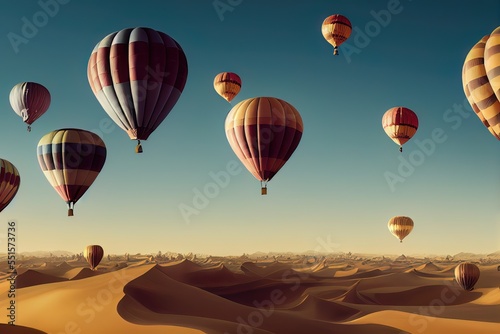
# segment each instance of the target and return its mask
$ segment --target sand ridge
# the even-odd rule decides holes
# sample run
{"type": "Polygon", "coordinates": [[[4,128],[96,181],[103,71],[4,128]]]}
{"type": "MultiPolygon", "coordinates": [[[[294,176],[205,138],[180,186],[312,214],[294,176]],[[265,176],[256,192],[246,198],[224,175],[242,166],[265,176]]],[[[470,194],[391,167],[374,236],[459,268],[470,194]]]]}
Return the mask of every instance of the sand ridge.
{"type": "MultiPolygon", "coordinates": [[[[455,262],[415,261],[407,257],[372,259],[307,258],[298,256],[288,259],[252,260],[246,257],[228,258],[162,260],[134,258],[129,261],[106,261],[94,272],[86,264],[76,261],[27,261],[18,268],[16,305],[19,311],[15,330],[21,334],[21,326],[26,326],[25,333],[69,333],[77,329],[84,333],[175,333],[184,334],[207,333],[254,333],[258,334],[281,333],[291,334],[314,333],[376,334],[427,333],[487,333],[500,332],[500,274],[497,263],[479,264],[481,277],[473,291],[463,291],[454,280],[452,271],[455,262]],[[45,315],[39,305],[52,314],[59,314],[56,318],[45,315]]],[[[4,278],[0,282],[0,300],[7,300],[8,282],[4,278]]]]}

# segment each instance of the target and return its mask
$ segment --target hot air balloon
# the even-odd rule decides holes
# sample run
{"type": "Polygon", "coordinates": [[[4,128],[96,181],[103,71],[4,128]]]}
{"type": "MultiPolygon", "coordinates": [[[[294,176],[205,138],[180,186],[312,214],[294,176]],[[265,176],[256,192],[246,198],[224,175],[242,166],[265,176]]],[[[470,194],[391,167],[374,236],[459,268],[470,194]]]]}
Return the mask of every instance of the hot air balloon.
{"type": "Polygon", "coordinates": [[[483,124],[496,139],[500,141],[500,76],[499,72],[500,64],[500,26],[489,35],[484,36],[481,40],[474,45],[467,55],[464,62],[462,70],[462,82],[465,94],[471,106],[483,124]]]}
{"type": "Polygon", "coordinates": [[[234,97],[240,92],[241,88],[241,80],[239,76],[235,73],[229,72],[223,72],[216,75],[214,79],[214,83],[213,83],[215,91],[221,96],[229,102],[231,102],[234,97]]]}
{"type": "Polygon", "coordinates": [[[412,138],[416,132],[419,124],[417,115],[411,110],[405,107],[393,107],[385,112],[382,118],[382,126],[385,132],[394,142],[400,146],[400,152],[402,152],[402,145],[404,144],[412,138]]]}
{"type": "Polygon", "coordinates": [[[256,97],[241,101],[232,108],[225,119],[225,130],[228,141],[232,149],[243,164],[254,177],[261,182],[262,194],[267,194],[267,184],[283,166],[291,156],[297,147],[301,139],[303,131],[303,123],[299,112],[290,104],[280,99],[272,97],[256,97]]]}
{"type": "MultiPolygon", "coordinates": [[[[483,124],[493,136],[499,140],[500,140],[500,138],[494,131],[492,127],[491,127],[481,111],[475,103],[470,93],[470,91],[466,81],[462,80],[463,86],[463,88],[467,99],[473,110],[483,124]]],[[[465,78],[465,67],[464,65],[462,72],[462,78],[465,78]]]]}
{"type": "Polygon", "coordinates": [[[38,83],[32,82],[23,82],[15,85],[10,92],[9,98],[11,106],[17,115],[19,115],[28,126],[27,127],[28,131],[31,131],[31,124],[45,113],[49,108],[51,100],[51,95],[47,88],[38,83]]]}
{"type": "Polygon", "coordinates": [[[136,153],[142,153],[141,140],[147,140],[152,133],[168,115],[178,100],[184,88],[187,78],[188,71],[187,60],[182,48],[177,42],[165,33],[148,28],[138,27],[121,30],[110,34],[95,46],[89,60],[87,72],[91,88],[97,99],[105,111],[119,127],[123,129],[132,140],[137,140],[136,153]]]}
{"type": "Polygon", "coordinates": [[[464,262],[459,264],[454,271],[455,278],[457,282],[464,290],[471,291],[475,288],[474,287],[480,276],[480,270],[475,264],[469,263],[464,262]]]}
{"type": "Polygon", "coordinates": [[[101,246],[97,245],[88,245],[84,250],[84,256],[89,264],[92,270],[96,271],[96,268],[102,259],[104,254],[103,248],[101,246]]]}
{"type": "Polygon", "coordinates": [[[388,227],[390,232],[397,238],[402,242],[403,239],[413,230],[414,224],[413,220],[409,217],[403,216],[395,216],[390,219],[388,223],[388,227]]]}
{"type": "Polygon", "coordinates": [[[101,138],[92,132],[84,130],[68,128],[52,131],[41,138],[37,147],[37,153],[38,161],[43,172],[50,184],[68,205],[68,216],[73,216],[73,207],[84,194],[96,179],[105,162],[107,153],[105,145],[101,138]]]}
{"type": "Polygon", "coordinates": [[[322,33],[327,42],[331,44],[334,48],[334,55],[338,55],[338,47],[346,40],[350,37],[352,30],[352,26],[350,21],[344,16],[339,14],[335,14],[328,17],[323,21],[322,26],[322,33]]]}
{"type": "Polygon", "coordinates": [[[4,159],[0,159],[0,213],[8,206],[15,196],[19,188],[20,184],[20,176],[18,171],[16,167],[9,161],[4,159]]]}

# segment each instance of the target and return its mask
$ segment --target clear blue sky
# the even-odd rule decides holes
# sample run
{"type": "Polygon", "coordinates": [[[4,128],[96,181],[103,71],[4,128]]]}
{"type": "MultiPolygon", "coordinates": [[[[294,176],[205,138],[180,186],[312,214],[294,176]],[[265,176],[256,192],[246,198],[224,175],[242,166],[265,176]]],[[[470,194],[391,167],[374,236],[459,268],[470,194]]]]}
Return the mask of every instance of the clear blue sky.
{"type": "Polygon", "coordinates": [[[500,144],[469,109],[462,89],[461,70],[466,54],[477,41],[500,25],[500,3],[491,1],[311,1],[220,0],[118,1],[20,1],[0,3],[0,60],[1,156],[16,165],[22,177],[21,187],[14,201],[0,214],[4,233],[11,218],[18,222],[18,251],[55,250],[81,251],[88,244],[101,244],[107,253],[174,251],[224,255],[268,251],[290,251],[321,250],[403,254],[422,253],[494,252],[500,249],[500,144]],[[96,43],[111,32],[140,25],[168,33],[185,49],[190,73],[183,94],[167,119],[143,144],[144,154],[134,154],[135,143],[118,126],[99,127],[109,119],[90,89],[86,72],[88,59],[96,43]],[[240,164],[226,140],[223,122],[232,105],[254,96],[272,96],[286,100],[300,111],[305,126],[301,143],[287,164],[268,185],[268,196],[260,196],[260,183],[240,164]],[[107,144],[108,156],[103,170],[86,195],[75,205],[75,217],[68,217],[65,204],[51,187],[38,166],[35,146],[44,134],[63,127],[75,127],[97,132],[107,144]],[[12,86],[23,81],[36,81],[46,86],[53,96],[49,111],[33,124],[31,134],[10,106],[8,96],[12,86]],[[380,127],[382,114],[393,106],[405,106],[415,111],[421,123],[417,133],[401,153],[380,127]],[[323,19],[335,13],[346,15],[355,29],[336,57],[320,32],[323,19]],[[240,93],[230,105],[215,92],[212,85],[214,76],[221,71],[238,72],[244,84],[240,93]],[[397,214],[414,218],[415,228],[402,244],[387,230],[387,221],[397,214]],[[225,171],[228,163],[237,166],[227,186],[214,188],[210,174],[225,171]],[[388,172],[397,175],[402,158],[413,162],[413,169],[390,187],[385,176],[388,172]],[[214,190],[217,196],[194,204],[196,191],[214,190]],[[199,211],[185,219],[179,209],[188,206],[199,211]],[[436,146],[427,154],[416,144],[432,142],[436,146]],[[13,33],[26,39],[21,44],[12,44],[13,33]],[[28,23],[39,25],[34,32],[25,27],[28,23]],[[213,3],[230,6],[217,11],[213,3]],[[40,3],[52,3],[44,9],[40,3]]]}

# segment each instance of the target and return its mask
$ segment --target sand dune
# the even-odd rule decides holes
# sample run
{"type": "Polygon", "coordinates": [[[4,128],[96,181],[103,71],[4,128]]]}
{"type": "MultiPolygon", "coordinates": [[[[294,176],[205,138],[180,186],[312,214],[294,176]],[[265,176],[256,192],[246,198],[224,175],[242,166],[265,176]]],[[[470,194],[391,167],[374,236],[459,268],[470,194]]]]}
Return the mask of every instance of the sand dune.
{"type": "Polygon", "coordinates": [[[0,323],[0,333],[5,334],[47,334],[47,333],[36,329],[23,326],[19,326],[15,325],[15,326],[0,323]]]}
{"type": "Polygon", "coordinates": [[[98,271],[94,271],[89,268],[76,268],[72,270],[65,273],[65,276],[72,280],[84,279],[85,278],[96,276],[100,274],[98,271]]]}
{"type": "MultiPolygon", "coordinates": [[[[473,291],[463,291],[454,280],[452,270],[459,263],[416,260],[404,256],[393,262],[380,258],[344,261],[300,256],[277,260],[267,259],[252,262],[246,257],[225,259],[217,258],[195,260],[165,261],[158,263],[142,258],[133,258],[128,262],[107,262],[95,271],[89,270],[87,263],[46,261],[21,263],[16,285],[17,326],[0,326],[0,333],[145,333],[164,333],[187,334],[203,333],[232,334],[237,333],[268,334],[341,333],[345,334],[460,333],[500,333],[500,274],[497,263],[480,266],[481,276],[473,291]]],[[[0,281],[0,301],[6,301],[10,283],[4,279],[0,281]]]]}
{"type": "Polygon", "coordinates": [[[338,322],[346,320],[361,312],[358,309],[351,307],[343,305],[339,303],[318,298],[310,296],[307,296],[299,305],[289,310],[310,316],[309,317],[321,320],[334,322],[338,322]]]}
{"type": "Polygon", "coordinates": [[[18,289],[30,286],[51,283],[63,281],[66,279],[55,276],[50,275],[30,269],[21,274],[17,275],[16,282],[16,286],[18,289]]]}
{"type": "Polygon", "coordinates": [[[336,271],[333,276],[334,277],[347,277],[351,276],[351,277],[359,271],[359,269],[358,268],[354,268],[349,270],[336,271]]]}
{"type": "Polygon", "coordinates": [[[433,263],[432,262],[428,262],[428,263],[422,265],[414,269],[418,270],[416,271],[425,272],[436,272],[441,270],[441,268],[440,268],[433,263]]]}
{"type": "Polygon", "coordinates": [[[424,333],[441,334],[445,333],[464,334],[491,334],[500,332],[500,323],[496,322],[481,322],[473,321],[442,318],[396,311],[381,311],[373,313],[352,321],[351,323],[358,324],[371,323],[376,322],[399,328],[403,331],[410,333],[424,333]]]}
{"type": "Polygon", "coordinates": [[[426,286],[418,287],[410,289],[402,289],[398,291],[388,292],[375,292],[372,290],[363,291],[363,295],[370,300],[379,305],[411,306],[421,306],[430,305],[437,297],[441,297],[441,292],[448,290],[450,291],[450,297],[456,290],[457,292],[453,301],[447,302],[447,306],[467,303],[479,298],[483,295],[478,292],[468,292],[461,293],[458,288],[454,289],[449,286],[443,285],[428,285],[426,286]]]}
{"type": "Polygon", "coordinates": [[[400,333],[395,329],[376,325],[356,326],[348,326],[326,322],[320,320],[294,316],[292,311],[275,310],[274,305],[280,301],[284,301],[287,295],[282,292],[273,297],[272,291],[268,296],[269,299],[254,299],[254,306],[263,305],[262,309],[247,306],[236,303],[199,289],[173,280],[169,277],[158,267],[154,267],[148,272],[127,284],[124,290],[127,298],[123,299],[118,306],[118,312],[129,321],[133,321],[143,324],[161,324],[166,322],[159,314],[164,314],[168,316],[175,314],[186,316],[195,316],[200,318],[200,323],[192,321],[189,325],[206,331],[205,318],[222,320],[213,333],[222,333],[228,330],[232,331],[245,324],[259,324],[253,326],[275,333],[328,333],[339,331],[346,333],[400,333]],[[148,315],[142,310],[142,318],[136,310],[130,300],[134,300],[150,311],[148,315]],[[275,300],[274,304],[271,300],[275,300]]]}

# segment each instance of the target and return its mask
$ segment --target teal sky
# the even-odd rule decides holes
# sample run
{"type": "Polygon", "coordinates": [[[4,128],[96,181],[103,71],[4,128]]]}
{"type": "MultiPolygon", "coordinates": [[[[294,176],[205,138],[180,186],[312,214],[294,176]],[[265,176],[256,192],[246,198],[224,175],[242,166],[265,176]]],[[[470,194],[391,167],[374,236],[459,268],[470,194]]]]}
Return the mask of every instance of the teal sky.
{"type": "Polygon", "coordinates": [[[81,252],[87,244],[101,244],[107,253],[191,252],[218,255],[235,255],[260,251],[342,251],[405,254],[425,253],[450,254],[465,252],[489,253],[500,250],[500,163],[499,144],[470,109],[462,89],[461,72],[466,53],[480,39],[500,25],[500,2],[484,0],[466,1],[308,1],[218,0],[116,1],[20,0],[0,3],[0,111],[1,157],[14,163],[21,175],[21,186],[13,202],[1,214],[0,239],[4,248],[8,220],[17,221],[18,251],[59,250],[81,252]],[[169,116],[143,145],[144,154],[134,154],[135,142],[110,120],[91,91],[86,75],[87,63],[94,46],[109,33],[138,25],[166,32],[182,46],[188,59],[189,73],[184,92],[169,116]],[[301,113],[305,127],[302,140],[291,159],[268,185],[268,196],[260,196],[260,184],[241,164],[229,146],[224,131],[224,120],[232,105],[255,96],[273,96],[291,103],[301,113]],[[48,183],[38,165],[35,149],[41,137],[52,130],[69,127],[83,128],[99,134],[108,148],[107,162],[95,182],[75,207],[75,217],[67,217],[66,205],[48,183]],[[41,83],[53,94],[48,112],[33,124],[31,133],[10,106],[8,96],[12,87],[23,80],[41,83]],[[420,128],[401,154],[382,129],[381,116],[393,106],[407,106],[419,115],[420,128]],[[340,47],[338,57],[320,33],[322,20],[333,13],[348,16],[354,28],[350,39],[340,47]],[[243,80],[242,90],[230,105],[213,90],[213,76],[222,71],[237,72],[243,80]],[[394,215],[412,216],[416,227],[402,244],[387,230],[387,221],[394,215]],[[232,173],[227,184],[216,185],[211,174],[225,172],[229,163],[232,173]],[[204,201],[196,194],[208,191],[211,197],[204,201]],[[25,39],[20,44],[12,42],[14,34],[25,39]],[[399,176],[390,186],[386,175],[399,176]],[[34,32],[25,26],[36,23],[34,32]]]}

